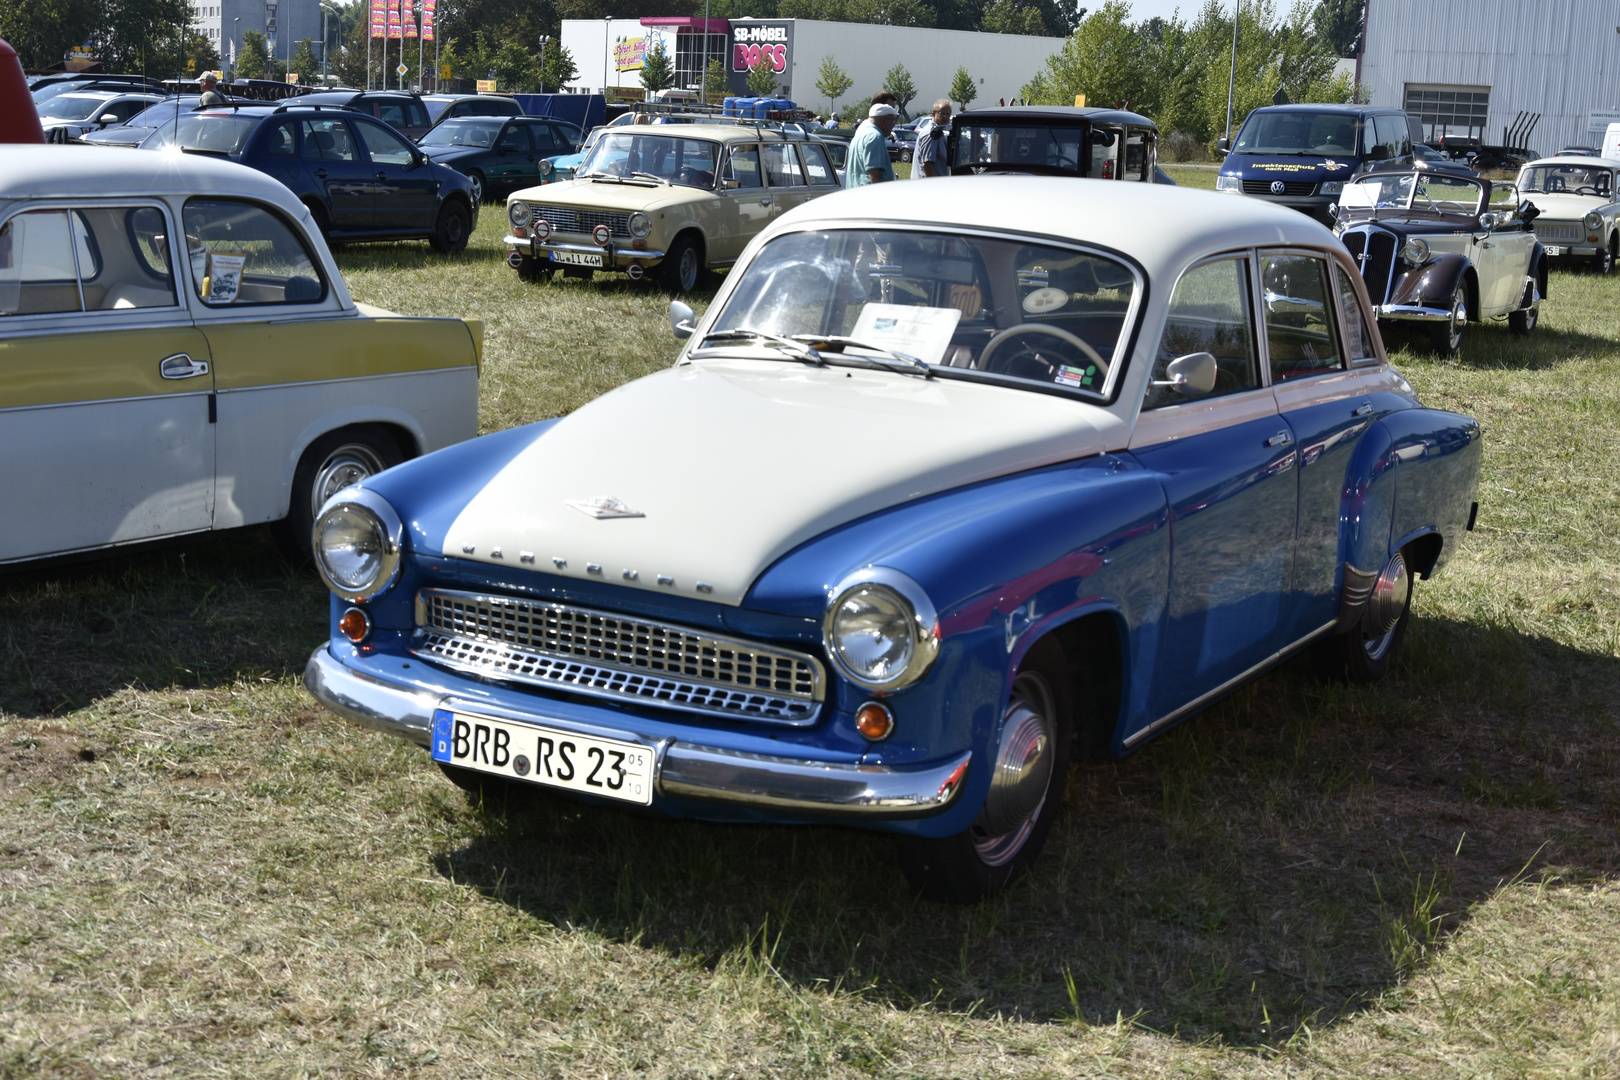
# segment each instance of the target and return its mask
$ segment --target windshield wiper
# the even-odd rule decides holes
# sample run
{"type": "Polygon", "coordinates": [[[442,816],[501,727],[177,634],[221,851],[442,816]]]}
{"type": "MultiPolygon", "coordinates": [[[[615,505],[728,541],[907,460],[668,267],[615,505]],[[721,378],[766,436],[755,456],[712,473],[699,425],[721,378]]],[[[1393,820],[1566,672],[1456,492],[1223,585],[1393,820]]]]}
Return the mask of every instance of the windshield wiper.
{"type": "Polygon", "coordinates": [[[931,378],[933,373],[932,367],[917,357],[886,348],[865,343],[846,336],[832,335],[794,335],[792,340],[813,345],[825,345],[838,347],[835,351],[843,352],[846,348],[858,348],[883,355],[874,359],[889,358],[903,363],[922,373],[925,378],[931,378]]]}
{"type": "Polygon", "coordinates": [[[637,171],[631,174],[635,177],[652,180],[668,186],[672,186],[670,180],[652,173],[637,171]]]}
{"type": "Polygon", "coordinates": [[[826,366],[826,362],[819,352],[802,341],[755,329],[736,328],[708,333],[698,343],[699,348],[711,341],[728,340],[753,339],[788,353],[798,359],[821,366],[826,366]]]}

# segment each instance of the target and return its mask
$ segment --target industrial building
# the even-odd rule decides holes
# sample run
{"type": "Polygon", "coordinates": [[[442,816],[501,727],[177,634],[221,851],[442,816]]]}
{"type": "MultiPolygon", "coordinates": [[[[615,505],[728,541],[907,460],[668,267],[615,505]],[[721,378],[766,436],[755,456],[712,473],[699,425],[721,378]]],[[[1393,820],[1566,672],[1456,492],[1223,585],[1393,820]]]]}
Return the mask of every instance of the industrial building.
{"type": "Polygon", "coordinates": [[[706,59],[719,59],[728,73],[730,94],[745,94],[748,71],[753,64],[768,63],[778,82],[777,92],[813,110],[827,111],[829,102],[816,88],[823,58],[830,56],[855,81],[844,99],[866,98],[881,88],[886,73],[903,63],[918,91],[909,108],[914,113],[946,95],[958,67],[965,67],[978,85],[977,105],[1015,97],[1066,41],[1058,38],[798,19],[707,19],[700,17],[647,17],[639,19],[563,20],[561,38],[579,71],[570,91],[633,94],[641,89],[640,72],[647,49],[660,40],[674,64],[677,88],[698,89],[706,59]]]}
{"type": "Polygon", "coordinates": [[[1471,136],[1487,144],[1518,144],[1549,154],[1568,144],[1597,145],[1608,123],[1620,122],[1620,7],[1612,0],[1367,0],[1365,33],[1356,76],[1375,105],[1399,105],[1422,122],[1426,141],[1449,135],[1471,136]]]}

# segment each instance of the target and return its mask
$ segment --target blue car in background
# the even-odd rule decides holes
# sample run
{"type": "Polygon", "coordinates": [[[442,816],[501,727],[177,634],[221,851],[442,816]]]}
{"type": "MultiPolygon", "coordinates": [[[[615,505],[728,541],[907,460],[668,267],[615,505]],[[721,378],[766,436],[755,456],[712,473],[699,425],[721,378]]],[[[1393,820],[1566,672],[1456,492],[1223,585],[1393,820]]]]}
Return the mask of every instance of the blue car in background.
{"type": "Polygon", "coordinates": [[[1378,163],[1411,164],[1416,143],[1421,143],[1422,128],[1418,121],[1398,109],[1351,105],[1291,104],[1256,109],[1244,122],[1234,142],[1221,138],[1216,148],[1224,155],[1216,190],[1256,197],[1299,210],[1330,227],[1333,220],[1328,209],[1336,202],[1348,178],[1378,163]]]}
{"type": "Polygon", "coordinates": [[[540,117],[473,116],[448,118],[433,127],[418,144],[434,162],[450,167],[467,176],[473,187],[476,200],[503,198],[512,191],[544,182],[541,163],[549,156],[577,151],[584,137],[571,123],[540,117]]]}
{"type": "Polygon", "coordinates": [[[464,250],[476,221],[478,205],[470,179],[455,170],[436,163],[398,131],[369,116],[342,109],[289,103],[281,106],[216,109],[184,115],[175,124],[159,127],[140,147],[219,156],[262,171],[284,183],[307,206],[319,230],[331,242],[426,239],[436,251],[454,254],[464,250]]]}

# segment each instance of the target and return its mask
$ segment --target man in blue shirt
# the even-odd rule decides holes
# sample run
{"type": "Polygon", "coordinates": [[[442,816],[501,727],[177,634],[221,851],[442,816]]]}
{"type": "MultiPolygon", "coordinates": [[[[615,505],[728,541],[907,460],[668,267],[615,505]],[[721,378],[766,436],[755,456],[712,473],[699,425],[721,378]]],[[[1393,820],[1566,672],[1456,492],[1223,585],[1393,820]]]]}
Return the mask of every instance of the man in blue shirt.
{"type": "Polygon", "coordinates": [[[934,103],[929,119],[918,125],[913,164],[912,179],[948,176],[947,148],[952,112],[951,102],[947,99],[942,99],[934,103]]]}
{"type": "Polygon", "coordinates": [[[898,112],[893,105],[877,103],[870,106],[868,122],[861,125],[852,140],[846,165],[845,186],[850,188],[895,180],[887,145],[887,137],[898,122],[898,112]]]}

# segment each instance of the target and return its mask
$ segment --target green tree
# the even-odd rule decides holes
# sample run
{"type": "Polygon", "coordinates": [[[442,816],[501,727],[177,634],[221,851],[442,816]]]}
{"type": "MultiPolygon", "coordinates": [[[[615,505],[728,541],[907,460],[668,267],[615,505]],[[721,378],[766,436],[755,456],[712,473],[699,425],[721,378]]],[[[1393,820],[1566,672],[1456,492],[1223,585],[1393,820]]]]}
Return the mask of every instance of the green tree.
{"type": "Polygon", "coordinates": [[[643,88],[650,93],[655,93],[675,86],[675,75],[672,62],[661,38],[656,38],[644,54],[640,78],[643,88]]]}
{"type": "Polygon", "coordinates": [[[60,62],[72,46],[94,39],[94,31],[98,24],[102,5],[100,0],[15,0],[0,5],[0,36],[17,50],[26,68],[42,68],[60,62]]]}
{"type": "Polygon", "coordinates": [[[221,56],[210,39],[198,31],[190,31],[183,41],[184,66],[188,77],[196,77],[205,71],[218,71],[221,67],[221,56]]]}
{"type": "Polygon", "coordinates": [[[1126,103],[1142,108],[1153,73],[1144,70],[1140,40],[1128,21],[1129,5],[1125,0],[1108,0],[1085,20],[1057,54],[1049,58],[1045,68],[1022,90],[1022,97],[1031,104],[1070,105],[1078,94],[1085,94],[1088,105],[1105,106],[1126,103]]]}
{"type": "Polygon", "coordinates": [[[235,65],[235,76],[239,78],[254,79],[261,79],[267,76],[269,68],[269,59],[264,34],[254,30],[243,31],[235,65]]]}
{"type": "Polygon", "coordinates": [[[1360,48],[1365,12],[1365,0],[1321,0],[1312,15],[1313,26],[1318,36],[1324,40],[1335,56],[1346,58],[1354,57],[1360,48]]]}
{"type": "Polygon", "coordinates": [[[1020,5],[1017,0],[996,0],[986,10],[980,27],[982,31],[990,33],[1042,36],[1047,33],[1046,23],[1038,7],[1020,5]]]}
{"type": "MultiPolygon", "coordinates": [[[[369,40],[369,23],[362,21],[350,27],[346,32],[345,47],[332,58],[331,69],[345,86],[356,88],[383,86],[384,64],[380,41],[369,40]],[[369,48],[369,74],[368,69],[368,44],[369,48]]],[[[397,54],[391,51],[390,56],[397,54]]]]}
{"type": "Polygon", "coordinates": [[[320,64],[313,48],[312,38],[305,37],[298,44],[288,64],[289,71],[298,75],[300,84],[307,86],[315,83],[320,72],[320,64]]]}
{"type": "Polygon", "coordinates": [[[729,92],[729,79],[723,63],[720,59],[710,59],[703,80],[705,101],[712,103],[715,98],[724,98],[729,92]]]}
{"type": "Polygon", "coordinates": [[[836,101],[852,88],[853,81],[831,56],[823,56],[820,66],[819,75],[815,87],[829,102],[829,113],[836,111],[836,101]]]}
{"type": "Polygon", "coordinates": [[[971,75],[965,67],[958,66],[947,95],[955,103],[958,110],[965,110],[968,106],[977,96],[977,87],[971,75]]]}
{"type": "Polygon", "coordinates": [[[895,96],[902,117],[907,115],[907,107],[917,94],[917,89],[912,77],[903,64],[898,63],[886,73],[882,88],[895,96]]]}
{"type": "Polygon", "coordinates": [[[554,38],[553,43],[546,48],[544,62],[541,73],[541,79],[545,89],[555,92],[559,92],[578,77],[578,70],[572,55],[554,38]]]}
{"type": "Polygon", "coordinates": [[[769,97],[777,90],[777,80],[769,62],[762,59],[749,69],[746,83],[748,91],[751,95],[758,97],[769,97]]]}

